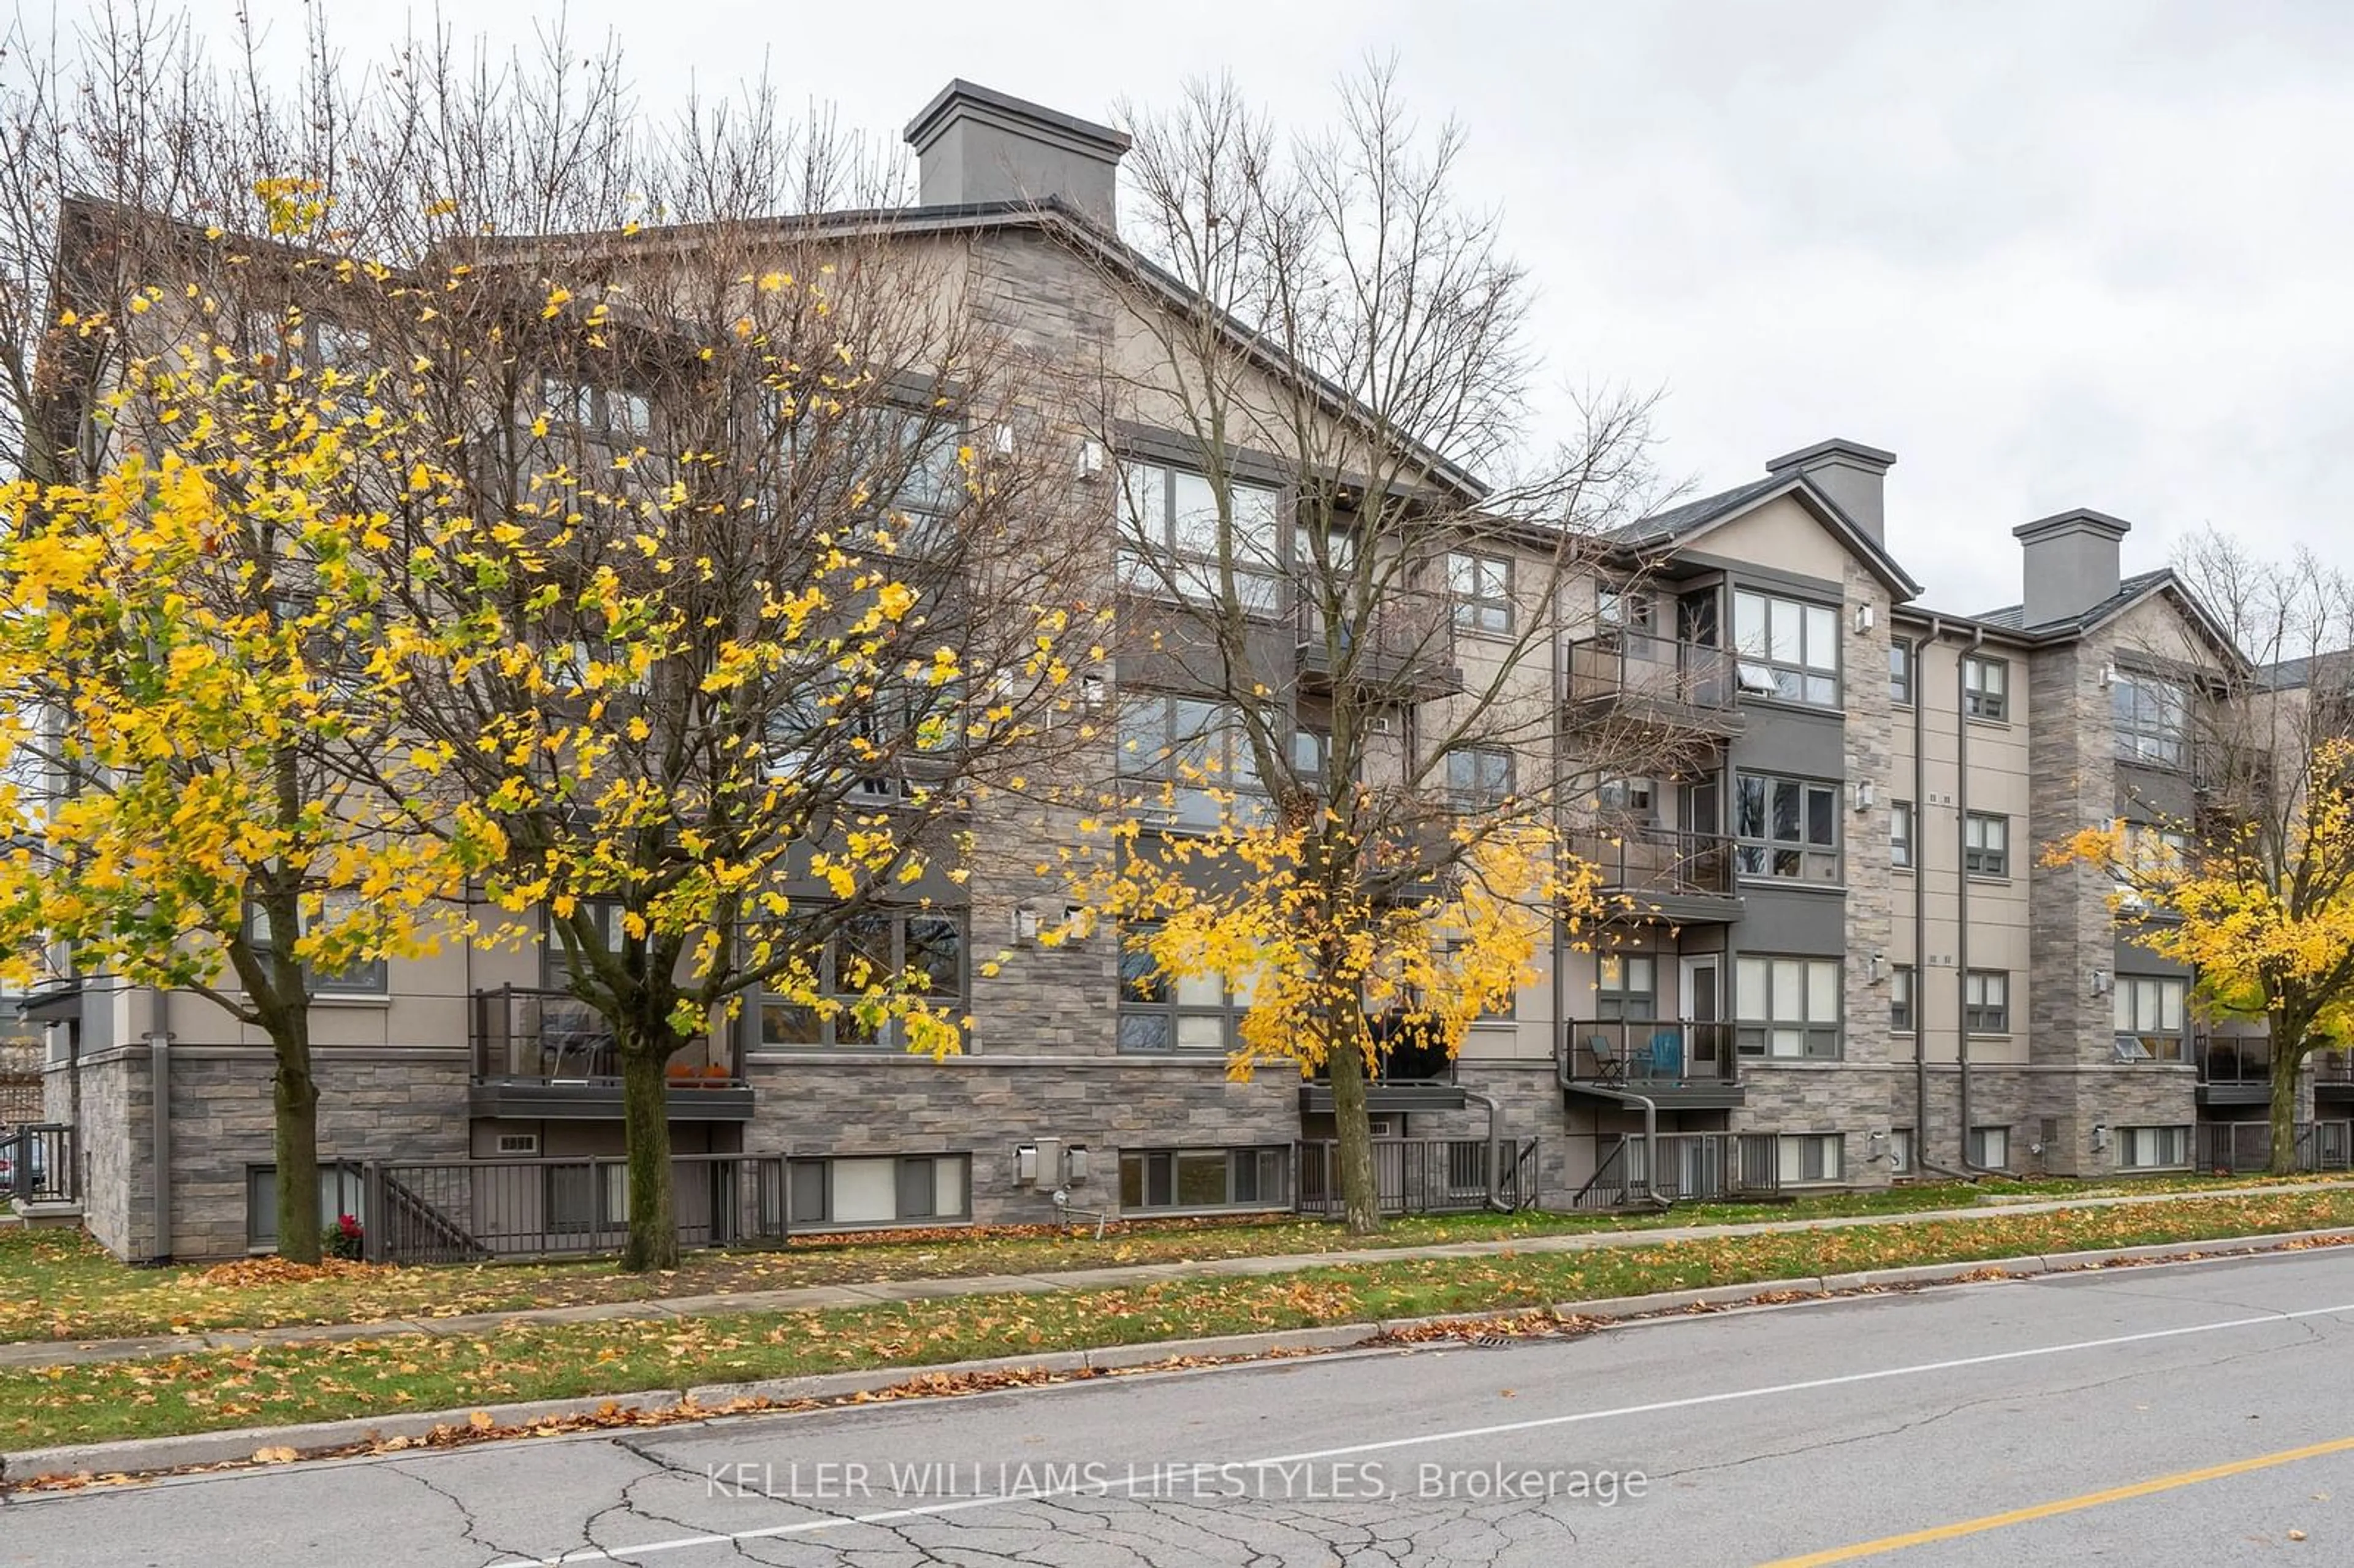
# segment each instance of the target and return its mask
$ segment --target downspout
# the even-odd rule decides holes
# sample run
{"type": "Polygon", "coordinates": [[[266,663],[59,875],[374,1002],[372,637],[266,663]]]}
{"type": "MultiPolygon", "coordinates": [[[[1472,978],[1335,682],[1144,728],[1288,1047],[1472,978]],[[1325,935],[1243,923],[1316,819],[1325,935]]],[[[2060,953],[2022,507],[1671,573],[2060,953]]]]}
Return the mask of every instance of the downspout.
{"type": "Polygon", "coordinates": [[[1570,1059],[1564,1036],[1564,1049],[1556,1054],[1557,1080],[1564,1091],[1575,1087],[1577,1092],[1641,1107],[1645,1120],[1646,1188],[1649,1188],[1656,1173],[1657,1107],[1654,1099],[1630,1091],[1604,1087],[1592,1083],[1577,1083],[1572,1078],[1570,1059]]]}
{"type": "Polygon", "coordinates": [[[1484,1202],[1492,1212],[1508,1213],[1512,1210],[1500,1199],[1501,1136],[1500,1126],[1500,1106],[1494,1097],[1465,1088],[1462,1092],[1467,1100],[1484,1108],[1488,1120],[1486,1171],[1484,1202]]]}
{"type": "Polygon", "coordinates": [[[148,1035],[152,1104],[151,1158],[153,1163],[154,1245],[152,1258],[157,1264],[168,1262],[173,1254],[170,1193],[172,1145],[170,1119],[170,994],[168,987],[155,989],[152,1028],[148,1035]]]}
{"type": "Polygon", "coordinates": [[[1978,628],[1956,664],[1956,785],[1957,913],[1956,961],[1959,1168],[1967,1176],[1983,1171],[1969,1159],[1968,1140],[1971,1126],[1971,1086],[1967,996],[1969,947],[1969,878],[1967,867],[1969,789],[1967,725],[1967,659],[1982,646],[1986,631],[1982,625],[1978,628]]]}

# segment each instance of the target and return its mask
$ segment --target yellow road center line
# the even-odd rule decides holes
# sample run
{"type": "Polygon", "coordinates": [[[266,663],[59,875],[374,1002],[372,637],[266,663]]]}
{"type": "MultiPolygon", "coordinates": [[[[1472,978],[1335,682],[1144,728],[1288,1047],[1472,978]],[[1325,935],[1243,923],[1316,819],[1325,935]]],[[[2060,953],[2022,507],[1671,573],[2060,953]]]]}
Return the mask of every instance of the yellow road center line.
{"type": "Polygon", "coordinates": [[[1810,1553],[1776,1560],[1759,1568],[1818,1568],[2037,1520],[2308,1459],[2354,1450],[2354,1436],[2166,1476],[2066,1499],[1810,1553]]]}

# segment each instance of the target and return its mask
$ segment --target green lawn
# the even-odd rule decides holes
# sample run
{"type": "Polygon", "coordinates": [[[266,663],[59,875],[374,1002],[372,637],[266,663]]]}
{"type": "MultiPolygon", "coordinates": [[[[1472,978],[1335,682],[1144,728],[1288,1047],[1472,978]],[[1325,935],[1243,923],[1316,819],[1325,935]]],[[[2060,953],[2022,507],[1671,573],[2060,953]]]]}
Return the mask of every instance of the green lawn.
{"type": "Polygon", "coordinates": [[[968,1358],[1404,1316],[1464,1312],[1872,1267],[2354,1224],[2354,1191],[2292,1192],[2269,1195],[1800,1233],[1772,1233],[1585,1252],[1433,1259],[1380,1258],[1267,1277],[1170,1281],[1126,1289],[931,1300],[840,1310],[508,1327],[493,1333],[442,1339],[414,1334],[0,1373],[0,1448],[422,1409],[434,1409],[857,1368],[929,1364],[968,1358]]]}
{"type": "Polygon", "coordinates": [[[1627,1216],[1532,1213],[1394,1219],[1376,1236],[1354,1239],[1327,1222],[1246,1220],[1145,1223],[1117,1227],[1099,1242],[1089,1229],[953,1230],[800,1240],[783,1249],[695,1255],[678,1272],[649,1277],[621,1274],[610,1260],[395,1268],[344,1266],[314,1277],[291,1277],[272,1263],[136,1269],[122,1266],[78,1233],[24,1229],[0,1230],[0,1341],[90,1339],[239,1328],[374,1321],[518,1308],[912,1278],[1052,1272],[1108,1266],[1394,1247],[1447,1242],[1789,1218],[1866,1215],[1974,1205],[1988,1196],[2029,1197],[2221,1185],[2215,1179],[2185,1177],[2126,1187],[2091,1188],[2065,1182],[1916,1185],[1861,1193],[1827,1193],[1781,1203],[1684,1205],[1664,1213],[1627,1216]]]}

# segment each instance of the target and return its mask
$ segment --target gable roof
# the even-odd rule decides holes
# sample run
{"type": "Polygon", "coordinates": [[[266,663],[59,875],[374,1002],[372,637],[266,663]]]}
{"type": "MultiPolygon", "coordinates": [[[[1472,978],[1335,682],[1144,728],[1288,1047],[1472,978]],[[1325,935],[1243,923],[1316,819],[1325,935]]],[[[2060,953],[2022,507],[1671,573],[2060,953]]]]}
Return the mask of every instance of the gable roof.
{"type": "Polygon", "coordinates": [[[1610,532],[1606,536],[1613,544],[1633,550],[1658,551],[1684,548],[1713,530],[1783,495],[1797,499],[1884,583],[1898,600],[1915,598],[1922,590],[1876,537],[1860,526],[1801,472],[1785,471],[1638,519],[1610,532]]]}
{"type": "Polygon", "coordinates": [[[2171,567],[2126,576],[2121,579],[2117,591],[2072,617],[2030,628],[2023,626],[2023,604],[2012,604],[1965,618],[2036,641],[2064,641],[2086,634],[2152,598],[2163,595],[2173,599],[2189,621],[2226,658],[2242,664],[2246,659],[2221,623],[2171,567]]]}

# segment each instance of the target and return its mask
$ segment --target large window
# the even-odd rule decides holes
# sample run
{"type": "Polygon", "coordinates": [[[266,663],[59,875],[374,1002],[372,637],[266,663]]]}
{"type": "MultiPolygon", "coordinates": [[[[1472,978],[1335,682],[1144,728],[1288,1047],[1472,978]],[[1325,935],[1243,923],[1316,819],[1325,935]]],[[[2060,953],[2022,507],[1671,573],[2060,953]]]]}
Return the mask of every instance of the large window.
{"type": "Polygon", "coordinates": [[[1832,959],[1744,956],[1737,959],[1735,993],[1736,1043],[1741,1054],[1784,1058],[1837,1059],[1841,1054],[1841,962],[1832,959]]]}
{"type": "Polygon", "coordinates": [[[1119,1207],[1125,1212],[1235,1208],[1278,1208],[1288,1206],[1288,1147],[1263,1147],[1122,1150],[1119,1159],[1119,1207]]]}
{"type": "Polygon", "coordinates": [[[1175,591],[1188,599],[1218,600],[1223,598],[1222,545],[1231,560],[1236,600],[1246,612],[1273,613],[1279,601],[1279,493],[1273,488],[1235,482],[1228,485],[1229,521],[1222,524],[1216,489],[1202,475],[1150,462],[1127,462],[1121,466],[1122,493],[1127,512],[1122,566],[1123,581],[1133,587],[1175,591]]]}
{"type": "Polygon", "coordinates": [[[1896,966],[1891,973],[1891,1033],[1909,1034],[1916,1031],[1915,988],[1916,970],[1911,966],[1896,966]]]}
{"type": "Polygon", "coordinates": [[[2009,877],[2008,816],[1999,814],[1969,812],[1965,819],[1964,868],[1968,874],[1991,877],[2009,877]]]}
{"type": "Polygon", "coordinates": [[[1843,1164],[1843,1136],[1836,1133],[1782,1135],[1776,1139],[1779,1180],[1785,1184],[1830,1182],[1841,1180],[1843,1164]]]}
{"type": "Polygon", "coordinates": [[[1597,957],[1596,1018],[1606,1021],[1628,1020],[1646,1021],[1657,1018],[1656,959],[1647,955],[1606,953],[1597,957]]]}
{"type": "Polygon", "coordinates": [[[584,1160],[546,1166],[542,1178],[546,1228],[552,1232],[578,1234],[617,1230],[626,1225],[628,1213],[628,1169],[624,1161],[602,1162],[584,1160]]]}
{"type": "Polygon", "coordinates": [[[2187,981],[2179,978],[2120,976],[2115,981],[2114,1013],[2117,1056],[2123,1060],[2183,1060],[2187,981]]]}
{"type": "MultiPolygon", "coordinates": [[[[310,987],[315,996],[384,996],[387,990],[387,965],[384,958],[359,960],[338,971],[310,971],[310,987]]],[[[359,906],[359,895],[352,890],[328,890],[323,896],[322,918],[330,928],[353,917],[359,906]]],[[[248,936],[263,965],[269,964],[270,923],[267,912],[257,903],[249,901],[246,911],[248,936]]]]}
{"type": "Polygon", "coordinates": [[[1501,807],[1513,794],[1514,769],[1512,754],[1500,748],[1474,747],[1458,749],[1448,754],[1447,763],[1449,795],[1458,809],[1469,812],[1494,811],[1501,807]]]}
{"type": "Polygon", "coordinates": [[[2008,1034],[2010,1031],[2007,971],[1968,970],[1964,979],[1964,1028],[1972,1034],[2008,1034]]]}
{"type": "Polygon", "coordinates": [[[761,1044],[777,1048],[905,1046],[905,1025],[898,1021],[862,1016],[861,1001],[866,991],[910,969],[920,976],[920,991],[929,1002],[945,1009],[961,1008],[966,979],[966,939],[961,921],[947,914],[876,912],[855,916],[826,943],[814,966],[821,994],[834,1005],[821,1008],[771,994],[764,998],[761,1012],[761,1044]]]}
{"type": "Polygon", "coordinates": [[[1838,832],[1840,789],[1836,784],[1743,773],[1736,778],[1735,824],[1737,867],[1741,874],[1811,881],[1835,881],[1839,878],[1838,832]]]}
{"type": "Polygon", "coordinates": [[[2120,671],[2113,677],[2111,688],[2115,726],[2115,751],[2119,759],[2148,766],[2179,769],[2186,765],[2189,700],[2183,687],[2144,674],[2120,671]]]}
{"type": "Polygon", "coordinates": [[[2125,848],[2127,863],[2134,875],[2145,882],[2161,882],[2186,875],[2192,868],[2192,853],[2189,837],[2184,832],[2143,822],[2126,824],[2125,848]]]}
{"type": "Polygon", "coordinates": [[[1895,801],[1891,806],[1891,863],[1894,868],[1910,869],[1914,865],[1914,810],[1912,801],[1895,801]]]}
{"type": "Polygon", "coordinates": [[[2116,1129],[2116,1163],[2119,1168],[2143,1170],[2188,1167],[2191,1160],[2192,1128],[2187,1124],[2177,1125],[2126,1127],[2116,1129]]]}
{"type": "Polygon", "coordinates": [[[1890,671],[1890,688],[1892,702],[1899,705],[1912,705],[1914,702],[1916,674],[1914,645],[1901,639],[1893,639],[1890,645],[1889,660],[1890,671]]]}
{"type": "Polygon", "coordinates": [[[1449,552],[1447,564],[1449,594],[1454,602],[1455,624],[1466,630],[1501,636],[1511,634],[1514,622],[1511,561],[1507,557],[1468,552],[1449,552]]]}
{"type": "Polygon", "coordinates": [[[2009,715],[2008,701],[2008,661],[1979,655],[1967,655],[1961,660],[1964,708],[1969,717],[2006,723],[2009,715]]]}
{"type": "Polygon", "coordinates": [[[790,1222],[797,1225],[882,1225],[960,1221],[970,1217],[970,1155],[950,1154],[792,1160],[789,1165],[790,1222]]]}
{"type": "Polygon", "coordinates": [[[1262,803],[1262,787],[1238,711],[1230,705],[1193,697],[1145,694],[1124,702],[1119,723],[1119,770],[1124,779],[1147,785],[1142,805],[1148,810],[1166,805],[1178,826],[1214,829],[1225,820],[1227,808],[1217,797],[1236,794],[1248,798],[1235,803],[1236,817],[1246,817],[1262,803]]]}
{"type": "Polygon", "coordinates": [[[1788,702],[1828,707],[1839,705],[1839,623],[1835,609],[1744,589],[1734,594],[1734,628],[1740,686],[1745,693],[1788,702]]]}
{"type": "Polygon", "coordinates": [[[1228,1052],[1235,1048],[1239,1020],[1249,1009],[1249,997],[1226,987],[1217,976],[1172,977],[1161,971],[1150,953],[1134,945],[1146,929],[1133,927],[1122,930],[1118,1035],[1119,1049],[1129,1052],[1228,1052]]]}

